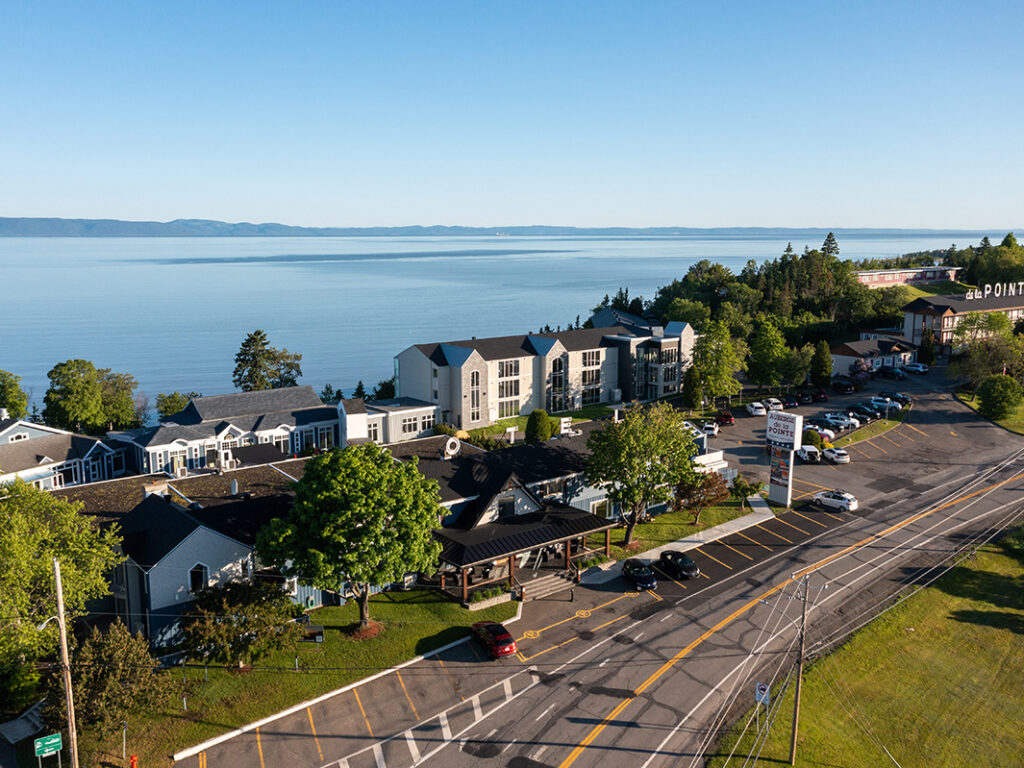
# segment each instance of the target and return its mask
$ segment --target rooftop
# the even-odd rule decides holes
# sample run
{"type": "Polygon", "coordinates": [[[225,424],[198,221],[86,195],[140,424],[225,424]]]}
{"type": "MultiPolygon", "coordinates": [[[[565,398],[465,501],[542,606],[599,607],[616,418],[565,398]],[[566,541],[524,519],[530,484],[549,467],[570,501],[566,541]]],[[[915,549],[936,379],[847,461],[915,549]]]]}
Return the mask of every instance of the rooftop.
{"type": "Polygon", "coordinates": [[[439,366],[460,365],[464,363],[467,356],[464,351],[476,351],[486,360],[495,360],[517,358],[545,354],[550,345],[535,344],[531,339],[544,339],[556,341],[562,344],[567,351],[578,351],[596,349],[606,345],[603,341],[605,336],[629,332],[619,325],[606,328],[583,329],[541,334],[527,334],[414,345],[424,354],[439,366]],[[459,349],[449,350],[445,347],[454,347],[459,349]]]}

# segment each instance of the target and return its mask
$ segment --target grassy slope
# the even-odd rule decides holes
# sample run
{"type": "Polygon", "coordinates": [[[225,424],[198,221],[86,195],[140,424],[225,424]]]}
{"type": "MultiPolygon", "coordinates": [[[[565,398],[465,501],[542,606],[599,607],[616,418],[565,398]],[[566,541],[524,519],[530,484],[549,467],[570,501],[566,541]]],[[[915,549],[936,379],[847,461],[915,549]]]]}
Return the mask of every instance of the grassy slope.
{"type": "MultiPolygon", "coordinates": [[[[892,764],[855,721],[853,715],[884,744],[903,767],[972,768],[1021,765],[1021,735],[1024,731],[1024,708],[1021,704],[1024,687],[1024,531],[1010,539],[987,547],[936,583],[861,630],[844,647],[811,665],[804,681],[797,765],[849,768],[892,764]]],[[[765,765],[788,763],[792,698],[791,685],[760,757],[765,765]]],[[[707,765],[720,768],[737,738],[731,734],[707,765]]],[[[746,755],[751,745],[745,738],[736,753],[746,755]]],[[[728,765],[742,765],[735,758],[728,765]]]]}
{"type": "Polygon", "coordinates": [[[891,412],[892,418],[888,419],[880,419],[856,430],[852,433],[835,441],[834,445],[841,448],[853,444],[871,439],[890,430],[904,421],[912,409],[912,403],[910,407],[905,407],[897,412],[891,412]]]}
{"type": "Polygon", "coordinates": [[[905,286],[910,293],[910,300],[925,296],[930,296],[963,293],[975,287],[959,282],[955,282],[947,281],[943,282],[930,283],[913,286],[905,286]]]}
{"type": "MultiPolygon", "coordinates": [[[[471,623],[486,619],[503,621],[516,613],[513,602],[471,613],[431,591],[414,590],[409,592],[391,592],[373,597],[370,616],[385,626],[380,636],[367,640],[353,640],[346,631],[358,620],[358,608],[353,600],[345,606],[324,608],[312,613],[312,623],[325,626],[325,641],[321,644],[303,643],[294,651],[281,652],[258,662],[260,667],[283,667],[287,670],[255,671],[244,674],[210,669],[207,682],[202,669],[188,669],[188,713],[183,715],[180,694],[162,711],[131,724],[130,747],[140,756],[140,766],[170,766],[169,754],[211,737],[358,680],[386,668],[465,636],[471,623]],[[303,672],[292,672],[296,655],[303,672]]],[[[182,685],[181,669],[167,673],[178,690],[182,685]]],[[[120,765],[120,737],[115,748],[120,765]]]]}
{"type": "MultiPolygon", "coordinates": [[[[1008,416],[995,422],[1001,426],[1009,430],[1020,434],[1024,434],[1024,402],[1010,412],[1008,416]]],[[[980,402],[968,390],[962,390],[957,393],[961,402],[973,410],[977,411],[980,402]]]]}
{"type": "MultiPolygon", "coordinates": [[[[495,436],[504,434],[509,427],[514,427],[518,430],[524,432],[529,418],[528,414],[501,420],[491,425],[474,429],[469,431],[471,438],[476,435],[495,436]]],[[[548,414],[552,417],[557,419],[566,416],[572,417],[574,423],[583,421],[596,420],[611,415],[612,410],[609,406],[601,404],[587,405],[577,411],[548,414]]]]}

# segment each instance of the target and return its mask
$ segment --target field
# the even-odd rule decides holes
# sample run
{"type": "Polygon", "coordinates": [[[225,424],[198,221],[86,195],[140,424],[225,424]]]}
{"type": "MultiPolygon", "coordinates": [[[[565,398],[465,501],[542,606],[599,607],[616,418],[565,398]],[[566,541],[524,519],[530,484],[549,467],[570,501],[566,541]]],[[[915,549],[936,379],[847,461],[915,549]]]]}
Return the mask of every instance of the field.
{"type": "MultiPolygon", "coordinates": [[[[1008,416],[995,422],[1006,429],[1019,434],[1024,434],[1024,402],[1011,411],[1008,416]]],[[[959,401],[973,410],[977,411],[980,402],[972,395],[970,391],[962,390],[956,393],[959,401]]]]}
{"type": "Polygon", "coordinates": [[[924,296],[930,296],[950,294],[961,294],[975,287],[959,282],[944,281],[946,282],[927,283],[914,286],[905,286],[910,293],[911,300],[924,296]]]}
{"type": "MultiPolygon", "coordinates": [[[[989,546],[857,633],[842,648],[808,666],[802,693],[797,765],[836,768],[894,765],[882,750],[883,745],[903,768],[942,766],[946,768],[1003,768],[1023,765],[1021,735],[1024,731],[1024,709],[1020,693],[1024,690],[1024,530],[989,546]]],[[[766,765],[788,764],[793,689],[789,685],[758,761],[766,765]]],[[[742,765],[752,745],[751,733],[737,739],[738,728],[725,738],[708,764],[712,768],[742,765]],[[726,759],[735,746],[735,757],[726,759]]]]}

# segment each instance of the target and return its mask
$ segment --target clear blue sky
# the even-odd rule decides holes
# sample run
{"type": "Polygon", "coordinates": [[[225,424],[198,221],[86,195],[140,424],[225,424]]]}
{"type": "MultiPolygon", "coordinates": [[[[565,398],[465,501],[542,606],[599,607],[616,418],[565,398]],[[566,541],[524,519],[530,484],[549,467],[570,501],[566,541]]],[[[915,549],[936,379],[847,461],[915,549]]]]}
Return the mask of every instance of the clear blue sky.
{"type": "Polygon", "coordinates": [[[1024,2],[1004,2],[626,2],[274,2],[20,3],[0,4],[0,215],[141,219],[204,218],[317,225],[509,224],[998,228],[1022,223],[1024,156],[1024,2]]]}

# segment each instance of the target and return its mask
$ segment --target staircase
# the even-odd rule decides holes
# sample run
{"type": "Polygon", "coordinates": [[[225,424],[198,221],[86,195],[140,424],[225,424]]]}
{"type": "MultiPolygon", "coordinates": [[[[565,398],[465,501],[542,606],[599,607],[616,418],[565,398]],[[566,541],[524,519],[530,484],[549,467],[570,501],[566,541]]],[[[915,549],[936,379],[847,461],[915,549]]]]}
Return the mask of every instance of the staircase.
{"type": "Polygon", "coordinates": [[[575,585],[571,571],[560,571],[548,575],[540,576],[530,579],[521,581],[523,601],[539,599],[571,588],[575,585]]]}

